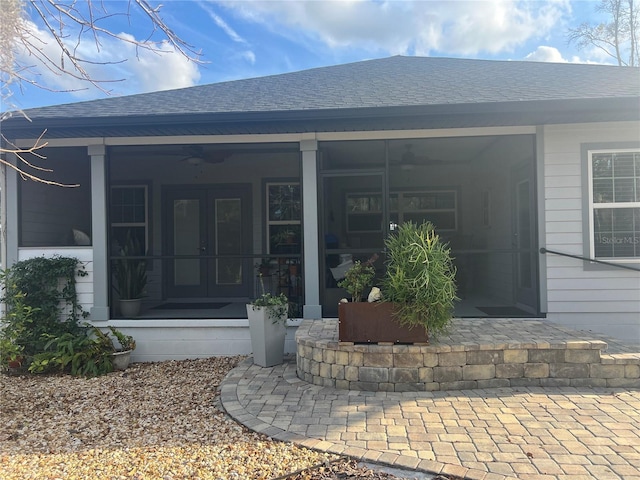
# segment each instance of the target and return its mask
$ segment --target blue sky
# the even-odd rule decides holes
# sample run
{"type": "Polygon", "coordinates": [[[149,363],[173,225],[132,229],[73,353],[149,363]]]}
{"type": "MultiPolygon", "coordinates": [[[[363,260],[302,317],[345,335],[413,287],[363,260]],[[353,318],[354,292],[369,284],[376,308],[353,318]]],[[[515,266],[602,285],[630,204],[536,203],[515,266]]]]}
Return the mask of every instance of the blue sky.
{"type": "MultiPolygon", "coordinates": [[[[202,52],[200,65],[188,61],[165,46],[166,53],[136,52],[133,47],[104,38],[98,53],[91,38],[81,43],[85,56],[97,62],[125,62],[114,64],[89,66],[97,79],[125,80],[102,85],[113,95],[123,95],[283,73],[317,67],[396,55],[409,55],[512,60],[612,63],[597,49],[578,50],[567,42],[566,31],[584,21],[597,21],[596,0],[485,1],[481,0],[419,1],[352,0],[348,1],[280,1],[238,0],[231,2],[200,0],[167,0],[162,2],[162,16],[178,35],[202,52]]],[[[14,87],[13,104],[21,109],[107,97],[105,93],[94,87],[40,70],[36,81],[47,89],[41,89],[23,84],[21,89],[14,87]]],[[[150,30],[142,17],[134,16],[129,20],[115,17],[106,24],[111,30],[145,40],[150,30]]],[[[38,24],[36,34],[53,58],[59,55],[38,24]]],[[[105,0],[105,6],[111,12],[125,11],[128,3],[123,0],[105,0]]],[[[30,57],[26,62],[37,66],[30,57]]]]}

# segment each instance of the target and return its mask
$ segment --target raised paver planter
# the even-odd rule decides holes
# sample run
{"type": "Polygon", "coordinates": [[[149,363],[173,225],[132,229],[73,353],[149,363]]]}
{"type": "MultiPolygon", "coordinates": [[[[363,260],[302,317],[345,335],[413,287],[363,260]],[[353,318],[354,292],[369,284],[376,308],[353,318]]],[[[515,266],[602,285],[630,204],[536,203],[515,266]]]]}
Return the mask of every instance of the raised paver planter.
{"type": "Polygon", "coordinates": [[[604,340],[583,340],[578,333],[559,328],[543,320],[513,319],[455,319],[450,337],[440,339],[435,345],[356,344],[338,341],[338,319],[304,320],[296,332],[297,352],[297,374],[299,378],[312,384],[350,390],[383,391],[417,391],[462,390],[499,387],[545,386],[580,387],[587,386],[640,388],[640,353],[616,353],[604,354],[609,345],[604,340]]]}

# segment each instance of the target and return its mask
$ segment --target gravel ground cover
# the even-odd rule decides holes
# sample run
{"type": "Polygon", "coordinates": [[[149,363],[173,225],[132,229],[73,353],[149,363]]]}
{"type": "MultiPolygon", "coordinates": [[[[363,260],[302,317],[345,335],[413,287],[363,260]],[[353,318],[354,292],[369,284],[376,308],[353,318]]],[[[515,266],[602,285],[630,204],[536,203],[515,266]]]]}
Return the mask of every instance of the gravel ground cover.
{"type": "Polygon", "coordinates": [[[332,455],[297,447],[291,444],[272,441],[263,435],[252,432],[230,419],[219,406],[217,386],[242,357],[219,357],[206,359],[133,364],[127,370],[92,379],[77,378],[69,376],[16,376],[0,375],[0,476],[3,480],[26,479],[163,479],[264,479],[285,478],[293,480],[346,479],[392,479],[397,477],[332,455]]]}

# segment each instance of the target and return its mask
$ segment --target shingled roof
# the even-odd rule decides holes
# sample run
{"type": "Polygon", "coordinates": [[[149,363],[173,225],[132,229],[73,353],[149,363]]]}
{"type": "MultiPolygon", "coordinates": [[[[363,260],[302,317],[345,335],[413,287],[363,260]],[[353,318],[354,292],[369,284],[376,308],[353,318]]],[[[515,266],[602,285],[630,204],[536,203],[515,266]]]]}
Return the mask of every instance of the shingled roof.
{"type": "MultiPolygon", "coordinates": [[[[504,122],[512,123],[508,114],[559,109],[559,102],[566,106],[589,106],[588,111],[610,105],[613,111],[623,107],[637,113],[640,94],[640,69],[597,65],[475,60],[446,58],[393,56],[385,58],[269,76],[157,92],[31,109],[26,112],[33,121],[32,127],[49,124],[49,128],[71,128],[70,135],[105,134],[107,127],[133,125],[144,130],[129,134],[169,134],[171,124],[183,133],[224,133],[205,128],[201,131],[195,126],[214,123],[243,124],[252,132],[251,122],[280,121],[279,131],[321,130],[328,120],[342,128],[356,128],[355,119],[371,124],[371,119],[385,116],[474,115],[483,114],[487,122],[492,114],[505,113],[504,122]]],[[[16,117],[3,127],[22,129],[27,126],[16,117]]]]}

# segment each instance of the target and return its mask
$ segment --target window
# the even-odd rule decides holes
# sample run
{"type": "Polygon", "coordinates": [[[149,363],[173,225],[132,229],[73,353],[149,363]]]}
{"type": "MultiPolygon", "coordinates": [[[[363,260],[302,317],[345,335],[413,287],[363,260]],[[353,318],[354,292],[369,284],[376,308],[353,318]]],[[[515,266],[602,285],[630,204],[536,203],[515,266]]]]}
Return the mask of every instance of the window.
{"type": "Polygon", "coordinates": [[[144,251],[136,253],[143,256],[149,249],[149,225],[148,202],[148,185],[127,185],[125,186],[113,186],[111,189],[110,215],[111,213],[111,234],[112,254],[118,254],[119,250],[126,242],[128,233],[141,247],[144,247],[144,251]]]}
{"type": "Polygon", "coordinates": [[[619,149],[615,150],[588,150],[588,166],[590,190],[590,222],[589,226],[591,251],[595,258],[617,260],[622,259],[640,262],[640,149],[619,149]]]}
{"type": "MultiPolygon", "coordinates": [[[[439,190],[437,191],[426,191],[392,192],[390,196],[390,215],[392,224],[399,224],[410,221],[417,223],[428,221],[432,222],[437,229],[443,231],[457,231],[457,196],[455,190],[439,190]]],[[[346,195],[347,231],[351,233],[378,232],[382,231],[382,204],[380,194],[370,193],[355,193],[346,195]]]]}
{"type": "Polygon", "coordinates": [[[301,200],[299,183],[293,182],[274,182],[266,184],[267,206],[267,226],[268,252],[276,254],[292,253],[297,254],[301,252],[300,244],[301,240],[301,200]]]}

